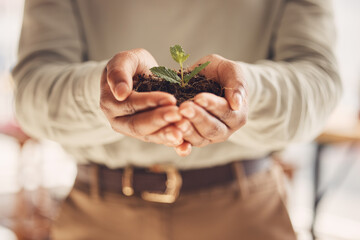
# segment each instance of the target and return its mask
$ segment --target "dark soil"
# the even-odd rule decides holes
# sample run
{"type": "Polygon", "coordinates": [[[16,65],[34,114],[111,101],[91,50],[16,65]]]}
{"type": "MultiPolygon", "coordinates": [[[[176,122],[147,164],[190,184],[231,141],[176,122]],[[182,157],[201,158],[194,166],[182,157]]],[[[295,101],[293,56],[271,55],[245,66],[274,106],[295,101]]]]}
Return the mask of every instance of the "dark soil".
{"type": "Polygon", "coordinates": [[[136,79],[134,79],[134,85],[133,89],[138,92],[162,91],[174,95],[177,100],[177,104],[178,106],[182,103],[188,100],[192,100],[196,95],[202,92],[207,92],[212,93],[218,96],[224,97],[224,90],[219,83],[212,80],[207,79],[202,75],[198,74],[189,81],[185,87],[181,87],[181,85],[176,83],[172,83],[153,76],[138,75],[136,79]]]}

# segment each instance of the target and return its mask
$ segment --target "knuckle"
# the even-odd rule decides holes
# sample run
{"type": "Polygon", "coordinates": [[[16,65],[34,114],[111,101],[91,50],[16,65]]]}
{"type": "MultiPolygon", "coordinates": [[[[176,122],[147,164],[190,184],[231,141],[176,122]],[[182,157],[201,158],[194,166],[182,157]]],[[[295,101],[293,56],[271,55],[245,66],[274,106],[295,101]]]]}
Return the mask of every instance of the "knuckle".
{"type": "Polygon", "coordinates": [[[182,134],[186,137],[193,135],[194,131],[194,128],[191,126],[189,126],[187,130],[182,134]]]}
{"type": "Polygon", "coordinates": [[[232,110],[228,109],[221,115],[220,119],[224,121],[228,120],[228,119],[232,118],[233,114],[232,110]]]}
{"type": "Polygon", "coordinates": [[[220,72],[227,71],[231,70],[234,66],[234,63],[233,62],[228,60],[226,60],[222,61],[219,65],[219,70],[220,72]]]}
{"type": "Polygon", "coordinates": [[[220,124],[215,124],[213,127],[209,128],[208,129],[205,135],[210,139],[214,139],[219,138],[220,134],[221,136],[222,130],[222,126],[221,128],[220,124]]]}
{"type": "Polygon", "coordinates": [[[247,122],[248,118],[247,120],[247,116],[246,116],[242,118],[241,118],[239,123],[240,127],[244,126],[247,122]]]}
{"type": "Polygon", "coordinates": [[[204,111],[198,107],[194,107],[193,110],[194,108],[194,114],[191,120],[193,123],[198,124],[202,124],[207,118],[207,117],[204,111]]]}
{"type": "Polygon", "coordinates": [[[130,51],[129,52],[133,54],[147,54],[148,52],[146,49],[142,48],[137,48],[135,49],[134,49],[130,51]]]}
{"type": "Polygon", "coordinates": [[[212,142],[208,141],[210,140],[204,139],[196,146],[199,147],[204,147],[210,144],[212,142]]]}
{"type": "Polygon", "coordinates": [[[156,134],[152,135],[150,143],[151,142],[157,144],[161,144],[166,145],[166,142],[161,135],[162,134],[158,135],[160,134],[156,134]]]}
{"type": "Polygon", "coordinates": [[[136,111],[136,110],[132,102],[130,101],[126,101],[123,103],[123,107],[122,110],[125,115],[131,115],[137,112],[136,111]]]}
{"type": "Polygon", "coordinates": [[[129,117],[127,121],[128,128],[129,130],[131,135],[135,136],[139,136],[141,135],[137,129],[136,126],[135,119],[133,117],[129,117]]]}
{"type": "Polygon", "coordinates": [[[107,74],[107,78],[110,80],[114,80],[118,78],[122,73],[123,72],[121,68],[113,68],[109,70],[107,74]]]}
{"type": "Polygon", "coordinates": [[[115,59],[123,57],[123,56],[125,52],[119,52],[115,54],[110,61],[114,60],[115,59]]]}
{"type": "Polygon", "coordinates": [[[137,57],[136,55],[136,51],[132,50],[124,52],[123,51],[123,55],[122,57],[130,59],[136,58],[137,57]]]}

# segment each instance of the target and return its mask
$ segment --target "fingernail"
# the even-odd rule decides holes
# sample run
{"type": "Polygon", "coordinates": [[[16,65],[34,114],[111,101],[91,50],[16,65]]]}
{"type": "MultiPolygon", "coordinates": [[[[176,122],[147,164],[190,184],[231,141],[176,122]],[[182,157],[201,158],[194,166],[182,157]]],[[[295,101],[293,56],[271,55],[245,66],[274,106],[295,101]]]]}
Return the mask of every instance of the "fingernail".
{"type": "Polygon", "coordinates": [[[195,102],[203,107],[205,107],[205,109],[208,105],[208,101],[206,99],[202,98],[199,98],[195,100],[195,102]]]}
{"type": "Polygon", "coordinates": [[[126,83],[122,82],[118,84],[115,89],[115,96],[117,100],[122,101],[126,99],[128,95],[129,89],[128,85],[126,83]]]}
{"type": "Polygon", "coordinates": [[[167,112],[169,113],[165,113],[164,116],[164,120],[168,122],[173,122],[181,120],[182,116],[181,118],[181,115],[175,112],[167,112]]]}
{"type": "Polygon", "coordinates": [[[192,148],[191,144],[188,144],[184,150],[183,149],[184,154],[188,155],[189,154],[191,153],[192,148]]]}
{"type": "Polygon", "coordinates": [[[234,110],[239,110],[242,104],[242,95],[238,93],[235,93],[233,96],[234,101],[233,101],[235,106],[234,107],[233,111],[234,110]]]}
{"type": "Polygon", "coordinates": [[[184,116],[188,118],[193,118],[195,116],[195,112],[194,112],[193,108],[185,108],[181,110],[180,109],[180,113],[184,116]]]}
{"type": "Polygon", "coordinates": [[[184,148],[184,146],[180,146],[176,148],[175,149],[178,154],[179,155],[184,157],[190,154],[192,149],[192,148],[191,144],[186,144],[184,148]]]}
{"type": "Polygon", "coordinates": [[[161,99],[158,103],[158,105],[162,106],[167,105],[171,105],[176,103],[176,101],[172,101],[175,99],[170,98],[170,99],[168,98],[164,98],[166,99],[161,99]]]}

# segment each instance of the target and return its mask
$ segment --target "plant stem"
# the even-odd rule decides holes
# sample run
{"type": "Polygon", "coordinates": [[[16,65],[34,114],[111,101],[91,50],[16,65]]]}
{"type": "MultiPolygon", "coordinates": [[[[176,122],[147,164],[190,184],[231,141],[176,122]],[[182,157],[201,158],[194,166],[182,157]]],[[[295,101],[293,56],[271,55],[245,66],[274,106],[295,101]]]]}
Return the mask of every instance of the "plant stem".
{"type": "Polygon", "coordinates": [[[182,63],[180,63],[181,73],[181,86],[184,87],[185,86],[183,76],[183,67],[182,63]]]}

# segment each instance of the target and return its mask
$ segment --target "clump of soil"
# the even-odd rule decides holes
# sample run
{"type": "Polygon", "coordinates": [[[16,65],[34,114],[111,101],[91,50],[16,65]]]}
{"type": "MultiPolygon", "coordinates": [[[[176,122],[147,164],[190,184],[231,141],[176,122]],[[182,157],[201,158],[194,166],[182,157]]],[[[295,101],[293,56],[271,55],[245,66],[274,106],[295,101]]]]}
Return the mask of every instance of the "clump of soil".
{"type": "Polygon", "coordinates": [[[178,106],[182,103],[188,100],[192,100],[196,95],[202,92],[208,92],[224,98],[224,90],[219,83],[212,80],[206,79],[205,76],[199,74],[192,78],[185,87],[181,87],[181,84],[173,83],[151,75],[146,77],[144,73],[143,75],[138,75],[134,80],[134,85],[133,89],[138,92],[142,92],[161,91],[169,93],[175,96],[178,106]]]}

